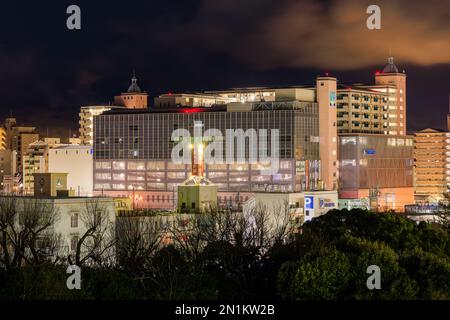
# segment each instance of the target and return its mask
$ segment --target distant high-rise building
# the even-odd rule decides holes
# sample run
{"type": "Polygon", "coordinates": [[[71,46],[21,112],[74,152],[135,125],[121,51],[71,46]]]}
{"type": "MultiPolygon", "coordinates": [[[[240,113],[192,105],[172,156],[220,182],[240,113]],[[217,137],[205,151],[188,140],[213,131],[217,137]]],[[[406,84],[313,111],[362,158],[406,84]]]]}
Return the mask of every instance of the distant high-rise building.
{"type": "Polygon", "coordinates": [[[444,198],[444,194],[449,192],[450,188],[450,161],[447,154],[450,149],[450,132],[438,129],[429,128],[416,132],[414,136],[414,183],[416,200],[428,202],[436,202],[444,198]]]}
{"type": "Polygon", "coordinates": [[[41,140],[29,144],[28,149],[23,157],[23,194],[34,195],[34,173],[44,173],[48,172],[48,151],[50,147],[51,147],[49,143],[41,140]]]}
{"type": "Polygon", "coordinates": [[[144,91],[141,90],[137,83],[137,79],[134,74],[131,80],[131,84],[126,92],[124,92],[120,95],[114,97],[114,104],[124,106],[129,109],[144,109],[148,107],[148,94],[144,91]]]}
{"type": "Polygon", "coordinates": [[[80,137],[79,135],[80,144],[85,145],[93,145],[93,117],[101,114],[106,111],[117,108],[125,108],[122,106],[115,106],[97,105],[95,106],[84,106],[80,108],[79,119],[79,123],[80,127],[79,129],[80,137]]]}
{"type": "Polygon", "coordinates": [[[382,72],[377,72],[375,76],[375,86],[372,86],[372,89],[389,94],[388,107],[389,107],[388,118],[389,133],[401,135],[405,135],[407,130],[406,125],[406,77],[407,77],[404,71],[400,72],[394,62],[394,57],[388,57],[388,63],[384,68],[382,72]]]}
{"type": "Polygon", "coordinates": [[[23,157],[27,151],[30,144],[38,140],[39,140],[39,135],[36,131],[36,127],[21,126],[17,125],[15,118],[8,118],[5,120],[6,142],[6,147],[12,151],[16,151],[15,160],[14,159],[16,171],[12,173],[17,174],[15,173],[21,174],[23,165],[23,157]]]}

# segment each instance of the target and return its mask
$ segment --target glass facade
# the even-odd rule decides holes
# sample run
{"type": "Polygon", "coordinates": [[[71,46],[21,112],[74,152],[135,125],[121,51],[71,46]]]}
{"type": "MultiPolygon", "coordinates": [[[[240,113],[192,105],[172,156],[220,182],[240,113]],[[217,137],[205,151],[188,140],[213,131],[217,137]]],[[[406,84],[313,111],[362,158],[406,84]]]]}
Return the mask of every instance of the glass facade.
{"type": "MultiPolygon", "coordinates": [[[[191,112],[181,110],[177,112],[151,111],[111,111],[94,117],[94,187],[96,191],[118,190],[173,191],[175,187],[189,177],[192,167],[187,164],[178,164],[171,161],[172,148],[178,143],[171,139],[172,132],[177,129],[187,129],[194,137],[194,121],[201,121],[203,124],[202,133],[211,128],[219,130],[225,139],[227,129],[258,130],[267,129],[270,136],[270,129],[279,129],[279,171],[272,175],[261,175],[262,163],[251,164],[248,160],[249,138],[245,143],[245,163],[230,163],[206,164],[205,169],[206,176],[218,186],[220,191],[302,191],[315,186],[319,171],[318,109],[316,103],[307,103],[293,102],[288,107],[275,110],[258,110],[242,112],[213,111],[191,112]]],[[[227,152],[225,142],[223,146],[224,160],[227,152]]],[[[271,146],[269,136],[268,141],[269,155],[271,146]]],[[[232,153],[236,155],[236,144],[232,153]]]]}
{"type": "Polygon", "coordinates": [[[407,136],[366,135],[343,135],[339,136],[339,144],[340,160],[339,173],[340,177],[339,182],[339,190],[346,190],[411,187],[413,186],[413,137],[407,136]]]}

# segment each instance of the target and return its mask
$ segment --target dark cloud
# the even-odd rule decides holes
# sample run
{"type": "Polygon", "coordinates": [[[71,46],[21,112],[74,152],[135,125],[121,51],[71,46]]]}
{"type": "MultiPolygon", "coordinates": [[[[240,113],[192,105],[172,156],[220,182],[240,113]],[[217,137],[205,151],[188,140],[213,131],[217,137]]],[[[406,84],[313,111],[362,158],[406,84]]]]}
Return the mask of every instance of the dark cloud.
{"type": "Polygon", "coordinates": [[[82,105],[110,102],[114,96],[128,87],[132,69],[136,70],[140,85],[153,96],[169,91],[220,89],[236,86],[299,84],[313,82],[316,75],[324,71],[335,73],[342,82],[373,82],[373,72],[383,66],[390,51],[395,55],[397,64],[408,72],[408,126],[413,129],[429,126],[443,127],[447,106],[450,65],[450,2],[434,0],[422,1],[392,0],[388,1],[344,0],[228,0],[116,1],[112,0],[76,1],[82,11],[82,31],[70,31],[65,28],[66,7],[73,2],[63,0],[55,3],[31,1],[24,3],[9,2],[1,5],[5,14],[0,21],[0,106],[3,117],[12,112],[24,122],[35,123],[46,133],[46,127],[51,126],[50,132],[61,133],[78,127],[78,109],[82,105]],[[382,11],[382,31],[371,31],[366,28],[366,9],[369,4],[379,4],[382,11]]]}

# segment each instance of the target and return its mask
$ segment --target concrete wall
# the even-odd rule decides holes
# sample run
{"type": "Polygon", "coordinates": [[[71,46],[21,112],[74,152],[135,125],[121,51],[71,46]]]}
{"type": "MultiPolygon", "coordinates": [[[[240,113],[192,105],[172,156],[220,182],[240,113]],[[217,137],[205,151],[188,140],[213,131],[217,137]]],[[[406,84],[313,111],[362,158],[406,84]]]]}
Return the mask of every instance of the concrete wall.
{"type": "Polygon", "coordinates": [[[88,146],[69,146],[67,147],[55,148],[49,150],[49,172],[64,172],[68,173],[67,184],[67,188],[74,190],[74,194],[77,196],[93,196],[93,160],[92,147],[88,146]]]}

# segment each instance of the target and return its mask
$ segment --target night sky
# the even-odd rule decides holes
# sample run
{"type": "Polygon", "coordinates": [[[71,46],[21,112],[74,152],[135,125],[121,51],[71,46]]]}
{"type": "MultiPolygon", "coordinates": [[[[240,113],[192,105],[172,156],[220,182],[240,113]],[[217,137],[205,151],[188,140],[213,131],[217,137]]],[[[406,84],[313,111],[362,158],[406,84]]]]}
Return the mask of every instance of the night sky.
{"type": "Polygon", "coordinates": [[[431,127],[444,128],[449,104],[450,78],[450,2],[445,0],[410,1],[406,0],[373,1],[351,0],[240,0],[92,1],[42,1],[10,1],[1,3],[0,36],[0,114],[3,118],[12,113],[20,123],[38,126],[42,136],[47,133],[67,136],[78,129],[78,112],[81,105],[98,104],[112,102],[113,96],[127,89],[134,68],[141,88],[149,93],[150,97],[169,92],[212,90],[243,86],[276,86],[314,83],[316,75],[328,72],[336,76],[341,83],[372,83],[375,71],[382,69],[391,51],[399,70],[406,70],[408,77],[408,131],[431,127]],[[71,31],[66,28],[66,8],[71,4],[80,5],[82,14],[82,30],[71,31]],[[372,3],[381,6],[382,30],[368,30],[366,26],[366,7],[372,3]]]}

